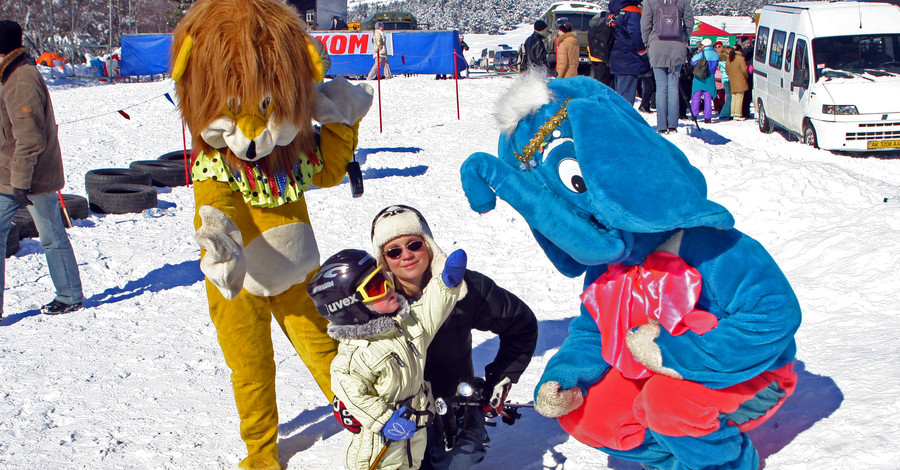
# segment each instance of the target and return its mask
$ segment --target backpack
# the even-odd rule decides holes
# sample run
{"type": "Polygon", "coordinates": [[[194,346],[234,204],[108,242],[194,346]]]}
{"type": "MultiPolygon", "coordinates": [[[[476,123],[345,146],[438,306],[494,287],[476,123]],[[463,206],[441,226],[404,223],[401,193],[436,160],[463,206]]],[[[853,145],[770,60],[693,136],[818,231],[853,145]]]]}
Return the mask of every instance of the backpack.
{"type": "Polygon", "coordinates": [[[613,28],[614,24],[612,20],[612,15],[609,15],[598,24],[591,29],[588,36],[590,55],[595,58],[604,61],[609,61],[609,53],[613,45],[615,37],[615,33],[613,28]]]}
{"type": "Polygon", "coordinates": [[[654,29],[660,40],[682,40],[683,22],[681,11],[678,7],[675,0],[659,0],[659,9],[658,14],[654,18],[654,29]]]}
{"type": "Polygon", "coordinates": [[[693,73],[694,77],[701,79],[706,79],[709,75],[708,63],[705,56],[701,56],[701,57],[693,67],[693,73]]]}

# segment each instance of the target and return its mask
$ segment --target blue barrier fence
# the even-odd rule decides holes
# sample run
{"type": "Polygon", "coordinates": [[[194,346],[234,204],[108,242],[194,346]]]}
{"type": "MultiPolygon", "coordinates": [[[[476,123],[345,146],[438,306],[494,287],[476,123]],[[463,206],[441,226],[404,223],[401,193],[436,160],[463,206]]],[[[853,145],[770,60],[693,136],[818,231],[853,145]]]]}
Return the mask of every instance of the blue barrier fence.
{"type": "MultiPolygon", "coordinates": [[[[454,70],[463,71],[468,67],[463,56],[458,33],[454,31],[385,31],[388,57],[392,74],[453,74],[454,70]]],[[[323,42],[328,50],[332,64],[327,76],[344,75],[366,75],[374,64],[372,35],[374,31],[312,31],[311,34],[323,42]]],[[[167,73],[170,63],[172,40],[171,34],[138,34],[122,36],[121,75],[126,76],[149,75],[167,73]]]]}

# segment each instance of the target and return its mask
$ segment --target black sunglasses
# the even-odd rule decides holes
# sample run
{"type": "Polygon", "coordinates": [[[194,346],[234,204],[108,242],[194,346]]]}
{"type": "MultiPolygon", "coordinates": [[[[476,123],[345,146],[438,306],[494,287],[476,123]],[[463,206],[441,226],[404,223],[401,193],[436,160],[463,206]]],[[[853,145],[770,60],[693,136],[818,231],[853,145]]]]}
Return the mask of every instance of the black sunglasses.
{"type": "MultiPolygon", "coordinates": [[[[393,259],[397,259],[401,256],[403,251],[403,247],[395,247],[383,252],[383,254],[389,258],[393,259]]],[[[423,240],[415,240],[410,242],[406,245],[406,249],[412,252],[416,252],[422,249],[424,244],[423,240]]]]}

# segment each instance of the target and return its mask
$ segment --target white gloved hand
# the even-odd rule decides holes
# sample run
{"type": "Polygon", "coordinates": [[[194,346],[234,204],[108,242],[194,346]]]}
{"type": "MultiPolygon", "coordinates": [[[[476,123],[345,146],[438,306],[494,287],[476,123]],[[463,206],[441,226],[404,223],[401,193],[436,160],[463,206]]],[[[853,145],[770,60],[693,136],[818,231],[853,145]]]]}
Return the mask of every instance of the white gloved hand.
{"type": "Polygon", "coordinates": [[[241,291],[246,273],[246,261],[243,251],[242,235],[233,222],[220,210],[208,205],[204,205],[198,211],[201,218],[201,227],[195,232],[195,240],[201,248],[207,251],[201,260],[200,269],[206,276],[220,291],[225,298],[230,300],[236,297],[241,291]]]}
{"type": "Polygon", "coordinates": [[[318,122],[323,125],[339,122],[351,126],[364,117],[372,105],[374,92],[373,88],[367,84],[353,85],[343,77],[339,76],[318,86],[318,95],[313,117],[318,122]]]}
{"type": "Polygon", "coordinates": [[[654,372],[678,379],[682,379],[681,375],[673,369],[662,366],[663,360],[661,350],[654,340],[660,336],[660,323],[651,317],[648,324],[642,325],[635,330],[629,331],[626,335],[626,344],[633,357],[646,368],[654,372]]]}
{"type": "Polygon", "coordinates": [[[557,418],[573,411],[578,408],[583,404],[584,398],[580,387],[574,387],[570,389],[560,390],[560,383],[553,381],[548,381],[541,385],[538,391],[537,398],[535,402],[535,410],[542,415],[549,418],[557,418]]]}

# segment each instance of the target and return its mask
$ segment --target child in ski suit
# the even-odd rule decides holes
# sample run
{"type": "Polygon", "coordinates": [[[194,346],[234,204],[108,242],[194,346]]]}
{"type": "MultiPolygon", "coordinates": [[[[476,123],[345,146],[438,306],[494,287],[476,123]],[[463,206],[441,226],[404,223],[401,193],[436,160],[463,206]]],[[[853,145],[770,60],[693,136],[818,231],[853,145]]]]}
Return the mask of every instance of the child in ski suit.
{"type": "Polygon", "coordinates": [[[431,340],[462,294],[466,260],[465,252],[458,250],[447,257],[439,253],[432,262],[432,276],[420,299],[411,304],[397,293],[388,277],[372,256],[361,250],[343,250],[326,260],[307,288],[319,312],[329,320],[328,334],[339,341],[338,352],[331,364],[332,390],[361,424],[360,432],[352,434],[345,454],[345,466],[349,469],[369,469],[385,446],[385,451],[376,468],[415,469],[419,467],[426,447],[426,432],[420,432],[431,420],[434,409],[428,385],[424,380],[425,353],[431,340]]]}

